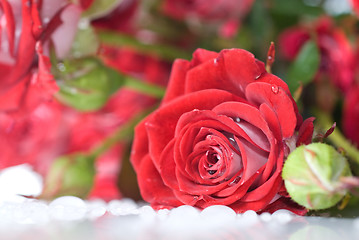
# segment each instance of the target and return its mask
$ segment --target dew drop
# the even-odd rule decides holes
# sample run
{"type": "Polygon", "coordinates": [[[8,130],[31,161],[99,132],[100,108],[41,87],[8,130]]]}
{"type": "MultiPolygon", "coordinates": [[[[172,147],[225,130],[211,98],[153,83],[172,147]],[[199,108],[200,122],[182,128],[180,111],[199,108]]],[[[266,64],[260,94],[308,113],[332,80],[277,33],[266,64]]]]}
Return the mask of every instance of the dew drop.
{"type": "Polygon", "coordinates": [[[50,22],[50,18],[46,17],[43,19],[43,23],[46,24],[50,22]]]}
{"type": "Polygon", "coordinates": [[[236,121],[237,123],[241,121],[242,120],[238,117],[235,117],[234,119],[235,123],[236,121]]]}
{"type": "Polygon", "coordinates": [[[218,170],[210,170],[207,172],[211,175],[215,174],[217,171],[218,170]]]}
{"type": "Polygon", "coordinates": [[[272,85],[271,89],[274,94],[278,94],[279,90],[279,87],[275,85],[272,85]]]}
{"type": "Polygon", "coordinates": [[[81,19],[78,24],[79,29],[84,30],[88,28],[89,28],[89,26],[90,24],[88,19],[81,19]]]}
{"type": "Polygon", "coordinates": [[[257,80],[261,77],[261,73],[255,77],[255,80],[257,80]]]}
{"type": "Polygon", "coordinates": [[[241,178],[240,176],[237,176],[233,181],[228,184],[228,186],[231,186],[229,187],[236,185],[239,181],[241,178]]]}
{"type": "Polygon", "coordinates": [[[62,63],[58,63],[57,66],[58,70],[60,70],[62,72],[66,71],[66,68],[64,64],[62,63]]]}

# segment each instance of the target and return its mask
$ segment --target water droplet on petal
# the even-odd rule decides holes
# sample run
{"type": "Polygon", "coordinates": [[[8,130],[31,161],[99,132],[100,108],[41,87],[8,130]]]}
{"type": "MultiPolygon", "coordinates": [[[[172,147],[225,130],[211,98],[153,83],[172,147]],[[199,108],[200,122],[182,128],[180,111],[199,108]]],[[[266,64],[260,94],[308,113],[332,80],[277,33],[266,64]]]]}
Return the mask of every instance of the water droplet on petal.
{"type": "Polygon", "coordinates": [[[228,184],[228,186],[231,186],[229,187],[236,185],[239,181],[241,178],[240,176],[237,176],[233,181],[228,184]]]}
{"type": "Polygon", "coordinates": [[[235,117],[234,119],[235,123],[236,121],[237,123],[241,121],[242,120],[238,117],[235,117]]]}
{"type": "Polygon", "coordinates": [[[215,174],[217,171],[218,170],[210,170],[207,172],[211,175],[215,174]]]}
{"type": "Polygon", "coordinates": [[[278,94],[279,90],[279,87],[275,85],[272,85],[271,89],[274,94],[278,94]]]}
{"type": "Polygon", "coordinates": [[[43,23],[46,24],[50,22],[50,18],[49,17],[45,17],[43,20],[43,23]]]}

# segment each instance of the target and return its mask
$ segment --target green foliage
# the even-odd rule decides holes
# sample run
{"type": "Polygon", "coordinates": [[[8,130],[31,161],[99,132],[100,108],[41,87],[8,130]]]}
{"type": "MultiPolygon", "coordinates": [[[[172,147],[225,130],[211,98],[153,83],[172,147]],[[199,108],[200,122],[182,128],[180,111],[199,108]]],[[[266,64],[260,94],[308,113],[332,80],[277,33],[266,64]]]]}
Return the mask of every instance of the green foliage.
{"type": "Polygon", "coordinates": [[[100,61],[90,58],[79,60],[81,61],[73,60],[65,61],[60,68],[60,76],[63,81],[59,82],[60,90],[56,95],[57,99],[63,103],[82,111],[92,111],[101,108],[107,101],[110,96],[119,88],[124,84],[123,76],[111,69],[104,66],[100,61]]]}
{"type": "Polygon", "coordinates": [[[44,189],[40,197],[40,198],[49,199],[60,196],[67,195],[71,195],[79,197],[84,198],[88,195],[93,185],[95,173],[94,162],[94,158],[83,154],[75,154],[73,155],[63,156],[55,160],[50,169],[45,179],[44,185],[44,189]]]}
{"type": "Polygon", "coordinates": [[[301,82],[304,85],[312,81],[319,68],[320,62],[320,53],[318,48],[316,44],[313,40],[309,40],[311,41],[306,42],[304,46],[301,49],[295,60],[290,67],[287,78],[287,83],[292,93],[299,87],[301,82]]]}
{"type": "Polygon", "coordinates": [[[83,17],[93,18],[97,18],[107,14],[108,13],[114,8],[119,5],[122,1],[123,0],[96,0],[91,4],[90,8],[83,12],[83,17]]]}
{"type": "Polygon", "coordinates": [[[72,46],[69,58],[81,58],[89,56],[92,56],[96,54],[99,48],[99,43],[98,38],[93,28],[88,20],[89,19],[81,19],[80,22],[79,27],[77,32],[73,44],[72,42],[72,46]]]}

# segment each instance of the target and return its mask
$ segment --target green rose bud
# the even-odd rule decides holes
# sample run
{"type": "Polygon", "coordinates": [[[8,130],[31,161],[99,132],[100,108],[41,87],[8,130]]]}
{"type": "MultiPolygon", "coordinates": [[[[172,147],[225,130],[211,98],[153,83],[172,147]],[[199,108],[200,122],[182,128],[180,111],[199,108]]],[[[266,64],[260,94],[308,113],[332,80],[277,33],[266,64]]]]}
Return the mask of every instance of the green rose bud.
{"type": "Polygon", "coordinates": [[[81,198],[85,198],[89,193],[92,188],[94,180],[95,172],[94,159],[95,158],[80,154],[75,154],[73,155],[63,156],[55,160],[52,165],[44,181],[44,188],[40,198],[47,199],[52,199],[56,197],[67,195],[71,195],[76,196],[81,198]]]}
{"type": "Polygon", "coordinates": [[[293,200],[309,209],[325,209],[333,206],[339,202],[347,193],[347,188],[343,187],[342,179],[352,176],[348,163],[345,157],[336,151],[332,146],[321,143],[312,143],[312,144],[300,146],[289,155],[283,167],[282,176],[285,182],[286,189],[293,200]]]}

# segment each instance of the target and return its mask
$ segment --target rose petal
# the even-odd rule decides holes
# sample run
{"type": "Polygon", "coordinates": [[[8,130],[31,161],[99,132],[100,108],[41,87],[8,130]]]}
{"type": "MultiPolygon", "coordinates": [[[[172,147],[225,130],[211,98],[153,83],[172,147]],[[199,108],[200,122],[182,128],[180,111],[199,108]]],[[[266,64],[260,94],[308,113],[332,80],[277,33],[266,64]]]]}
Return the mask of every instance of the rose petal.
{"type": "Polygon", "coordinates": [[[297,118],[296,113],[293,106],[292,100],[284,90],[276,85],[272,85],[267,83],[260,82],[256,83],[253,83],[247,86],[246,91],[246,96],[249,101],[259,106],[263,103],[265,103],[272,108],[277,115],[280,123],[283,138],[288,138],[292,136],[294,132],[295,128],[297,124],[297,118]]]}
{"type": "Polygon", "coordinates": [[[203,49],[197,49],[193,54],[193,58],[191,62],[191,66],[192,68],[207,61],[213,60],[214,59],[218,57],[218,53],[216,52],[210,51],[203,49]]]}
{"type": "Polygon", "coordinates": [[[146,122],[148,117],[144,119],[135,127],[134,139],[132,145],[131,155],[130,159],[135,171],[138,172],[142,161],[144,157],[148,154],[148,141],[145,123],[146,122]]]}
{"type": "Polygon", "coordinates": [[[223,61],[223,64],[227,75],[227,79],[233,84],[234,91],[239,91],[240,95],[244,93],[245,89],[248,84],[253,82],[259,78],[266,70],[262,68],[257,64],[257,60],[254,57],[254,55],[244,50],[240,49],[228,49],[226,50],[222,50],[219,55],[218,60],[219,62],[223,61]]]}
{"type": "Polygon", "coordinates": [[[188,61],[180,59],[176,59],[178,60],[175,60],[173,65],[169,82],[167,88],[167,90],[162,102],[162,105],[165,104],[173,99],[180,96],[184,94],[184,88],[185,84],[186,74],[189,69],[190,64],[188,61]]]}
{"type": "Polygon", "coordinates": [[[144,200],[149,202],[155,205],[162,205],[174,207],[180,206],[184,204],[178,200],[171,189],[164,185],[162,179],[160,175],[153,164],[150,157],[148,155],[143,158],[140,166],[138,169],[138,182],[141,193],[144,200]]]}
{"type": "Polygon", "coordinates": [[[156,111],[149,117],[145,123],[149,141],[149,153],[157,168],[158,168],[160,156],[162,151],[168,143],[174,136],[175,128],[178,120],[183,113],[191,111],[196,108],[205,109],[210,109],[222,102],[236,100],[237,97],[227,92],[213,89],[198,92],[181,97],[179,97],[163,106],[156,111]]]}
{"type": "Polygon", "coordinates": [[[248,123],[241,123],[241,121],[235,123],[242,128],[247,134],[255,144],[264,150],[269,151],[270,147],[270,143],[273,141],[273,137],[270,131],[267,123],[262,117],[259,111],[255,108],[249,105],[244,103],[234,102],[228,102],[218,105],[212,110],[218,114],[219,114],[228,116],[232,118],[238,118],[243,120],[248,123]]]}

